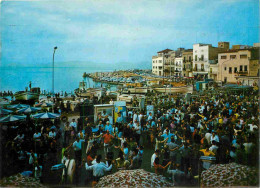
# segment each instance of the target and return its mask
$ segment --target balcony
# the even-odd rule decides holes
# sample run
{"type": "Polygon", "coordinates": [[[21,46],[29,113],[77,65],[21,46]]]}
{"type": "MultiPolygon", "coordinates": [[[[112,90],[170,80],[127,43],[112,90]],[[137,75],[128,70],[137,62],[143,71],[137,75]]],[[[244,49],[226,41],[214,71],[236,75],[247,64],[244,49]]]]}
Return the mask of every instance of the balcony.
{"type": "Polygon", "coordinates": [[[248,71],[240,71],[236,73],[235,72],[235,76],[248,76],[248,71]]]}

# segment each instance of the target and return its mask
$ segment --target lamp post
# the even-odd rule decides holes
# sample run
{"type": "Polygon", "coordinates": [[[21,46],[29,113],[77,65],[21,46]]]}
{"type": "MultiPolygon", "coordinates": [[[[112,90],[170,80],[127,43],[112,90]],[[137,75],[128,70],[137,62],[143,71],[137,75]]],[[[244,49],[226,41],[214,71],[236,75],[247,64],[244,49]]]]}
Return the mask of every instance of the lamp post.
{"type": "MultiPolygon", "coordinates": [[[[55,95],[54,90],[54,59],[55,51],[57,50],[57,46],[54,47],[53,56],[53,68],[52,66],[53,70],[52,73],[53,71],[52,78],[52,92],[53,100],[55,95]]],[[[52,111],[54,114],[54,99],[53,101],[52,111]]]]}

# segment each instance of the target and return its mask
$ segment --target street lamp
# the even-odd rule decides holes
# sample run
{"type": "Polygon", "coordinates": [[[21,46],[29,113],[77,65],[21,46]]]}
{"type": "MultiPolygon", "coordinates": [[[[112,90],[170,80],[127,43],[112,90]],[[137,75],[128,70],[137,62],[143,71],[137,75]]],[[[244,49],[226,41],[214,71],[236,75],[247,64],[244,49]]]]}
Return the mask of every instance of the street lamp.
{"type": "MultiPolygon", "coordinates": [[[[55,51],[57,50],[57,46],[54,47],[53,56],[53,69],[52,73],[53,71],[52,78],[52,93],[54,99],[54,95],[55,95],[54,92],[54,59],[55,51]]],[[[54,112],[54,101],[53,99],[53,103],[52,112],[54,112]]]]}

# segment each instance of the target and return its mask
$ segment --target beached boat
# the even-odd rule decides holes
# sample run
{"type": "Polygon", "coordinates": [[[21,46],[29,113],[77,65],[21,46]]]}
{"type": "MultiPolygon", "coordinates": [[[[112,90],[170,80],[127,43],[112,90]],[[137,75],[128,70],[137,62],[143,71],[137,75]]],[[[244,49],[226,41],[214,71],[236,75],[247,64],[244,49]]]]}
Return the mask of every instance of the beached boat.
{"type": "Polygon", "coordinates": [[[38,100],[40,95],[40,88],[38,87],[31,88],[31,81],[29,84],[29,91],[27,87],[26,87],[25,91],[19,91],[14,94],[16,100],[21,101],[27,101],[34,100],[38,100]]]}
{"type": "Polygon", "coordinates": [[[131,88],[125,88],[123,91],[123,93],[128,94],[145,94],[149,92],[152,92],[152,89],[147,87],[135,87],[131,88]]]}
{"type": "Polygon", "coordinates": [[[82,97],[86,98],[93,97],[97,97],[99,100],[102,96],[106,95],[106,88],[101,87],[99,88],[87,88],[86,82],[83,81],[79,83],[79,88],[75,89],[74,92],[77,97],[82,97]]]}
{"type": "Polygon", "coordinates": [[[161,93],[193,93],[193,86],[191,85],[189,86],[173,87],[167,87],[153,88],[154,91],[161,93]]]}

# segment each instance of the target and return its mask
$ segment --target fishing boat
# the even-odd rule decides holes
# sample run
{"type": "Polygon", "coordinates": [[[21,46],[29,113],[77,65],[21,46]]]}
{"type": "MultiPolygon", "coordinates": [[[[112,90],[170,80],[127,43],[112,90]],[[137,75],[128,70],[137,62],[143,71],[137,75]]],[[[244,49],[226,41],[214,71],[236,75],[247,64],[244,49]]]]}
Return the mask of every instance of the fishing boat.
{"type": "Polygon", "coordinates": [[[174,87],[161,87],[153,88],[154,91],[161,93],[193,93],[193,87],[191,84],[190,86],[186,86],[174,87]]]}
{"type": "Polygon", "coordinates": [[[124,88],[123,93],[128,94],[145,94],[152,91],[152,89],[147,87],[135,87],[131,88],[127,87],[129,88],[124,88]]]}
{"type": "Polygon", "coordinates": [[[29,91],[27,86],[25,89],[25,91],[19,91],[14,94],[16,100],[21,101],[25,101],[38,100],[40,95],[40,89],[41,88],[37,87],[32,88],[31,85],[31,81],[29,84],[29,91]]]}
{"type": "Polygon", "coordinates": [[[99,100],[102,96],[106,95],[106,88],[101,87],[99,88],[87,88],[87,86],[86,82],[83,81],[79,83],[79,88],[75,89],[74,92],[77,97],[85,97],[83,98],[97,97],[99,100]]]}

